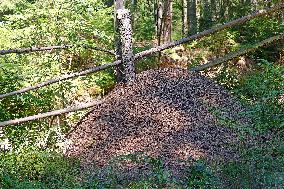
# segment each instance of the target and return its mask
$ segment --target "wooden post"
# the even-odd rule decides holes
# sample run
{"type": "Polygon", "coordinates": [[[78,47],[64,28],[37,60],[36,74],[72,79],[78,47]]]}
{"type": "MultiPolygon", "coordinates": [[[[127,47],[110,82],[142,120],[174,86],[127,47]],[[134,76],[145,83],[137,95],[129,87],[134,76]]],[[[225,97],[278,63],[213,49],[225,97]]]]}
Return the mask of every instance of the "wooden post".
{"type": "Polygon", "coordinates": [[[118,9],[116,17],[117,17],[119,33],[121,44],[121,56],[123,68],[122,67],[123,77],[124,75],[123,81],[127,83],[131,82],[135,80],[135,75],[134,56],[132,46],[132,35],[131,16],[129,10],[125,9],[118,9]]]}

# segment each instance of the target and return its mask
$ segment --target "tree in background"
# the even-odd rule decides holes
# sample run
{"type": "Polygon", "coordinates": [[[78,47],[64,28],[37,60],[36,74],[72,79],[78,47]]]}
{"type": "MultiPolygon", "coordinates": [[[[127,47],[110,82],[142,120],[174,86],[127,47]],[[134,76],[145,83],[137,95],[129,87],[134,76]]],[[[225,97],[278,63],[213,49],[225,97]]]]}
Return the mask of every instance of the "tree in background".
{"type": "Polygon", "coordinates": [[[197,32],[198,27],[197,24],[197,1],[195,0],[188,0],[187,6],[188,8],[187,15],[188,13],[188,34],[191,35],[196,34],[197,32]]]}

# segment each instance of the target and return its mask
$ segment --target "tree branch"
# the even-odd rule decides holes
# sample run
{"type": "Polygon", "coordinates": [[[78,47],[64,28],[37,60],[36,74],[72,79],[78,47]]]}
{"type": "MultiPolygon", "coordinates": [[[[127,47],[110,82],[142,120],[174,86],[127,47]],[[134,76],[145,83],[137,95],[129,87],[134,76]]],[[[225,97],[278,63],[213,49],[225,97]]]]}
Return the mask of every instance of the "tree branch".
{"type": "Polygon", "coordinates": [[[58,46],[40,47],[36,47],[20,48],[14,49],[0,50],[0,55],[10,54],[13,53],[20,54],[34,52],[46,51],[50,50],[63,49],[67,49],[75,47],[81,47],[86,49],[90,49],[98,51],[101,51],[112,55],[115,56],[115,53],[112,51],[89,45],[78,45],[80,46],[74,45],[60,45],[58,46]]]}
{"type": "Polygon", "coordinates": [[[62,81],[76,77],[86,75],[91,73],[96,72],[107,69],[107,68],[118,65],[122,62],[119,60],[120,61],[115,61],[111,63],[89,68],[78,72],[65,74],[59,77],[37,84],[33,86],[26,87],[19,90],[4,94],[2,94],[0,95],[0,99],[10,96],[23,93],[28,91],[37,89],[48,85],[62,81]]]}
{"type": "Polygon", "coordinates": [[[198,71],[202,71],[208,68],[209,68],[213,67],[222,63],[233,59],[244,54],[246,54],[250,52],[255,50],[256,49],[266,45],[267,44],[280,40],[282,40],[284,39],[284,35],[278,35],[262,41],[258,43],[253,45],[253,46],[241,49],[239,51],[233,52],[232,52],[228,54],[223,57],[215,59],[216,60],[210,61],[211,62],[199,66],[191,69],[190,71],[196,72],[198,71]]]}
{"type": "Polygon", "coordinates": [[[42,118],[54,116],[59,115],[76,111],[92,107],[93,106],[103,103],[103,101],[95,101],[93,102],[78,106],[70,107],[63,109],[57,110],[50,112],[44,113],[40,113],[40,114],[18,119],[1,122],[0,123],[0,128],[9,125],[14,125],[30,121],[36,120],[42,118]]]}

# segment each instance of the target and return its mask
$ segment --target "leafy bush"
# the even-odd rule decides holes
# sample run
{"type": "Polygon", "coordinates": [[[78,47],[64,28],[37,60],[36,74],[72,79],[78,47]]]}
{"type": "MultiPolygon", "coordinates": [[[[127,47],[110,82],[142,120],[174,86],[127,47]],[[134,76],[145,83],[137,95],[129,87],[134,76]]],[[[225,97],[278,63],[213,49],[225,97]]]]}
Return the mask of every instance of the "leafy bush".
{"type": "Polygon", "coordinates": [[[284,107],[283,103],[284,85],[284,67],[280,65],[274,65],[264,60],[261,60],[255,71],[242,78],[239,84],[234,91],[242,100],[252,105],[251,113],[247,115],[253,118],[256,128],[262,130],[272,129],[273,130],[284,130],[284,107]]]}
{"type": "Polygon", "coordinates": [[[277,141],[267,141],[265,147],[262,143],[262,147],[255,147],[250,149],[246,149],[242,156],[240,160],[236,161],[231,161],[226,163],[221,167],[222,173],[223,182],[228,188],[232,188],[238,186],[241,188],[280,188],[284,185],[283,178],[283,174],[284,170],[283,163],[284,165],[283,152],[284,152],[283,145],[283,141],[277,141]]]}
{"type": "Polygon", "coordinates": [[[80,172],[79,162],[75,160],[71,159],[66,159],[61,155],[54,153],[34,148],[23,148],[13,152],[6,152],[0,154],[1,159],[0,162],[0,186],[3,188],[28,188],[29,186],[32,188],[41,188],[42,186],[51,188],[65,188],[71,187],[75,188],[79,183],[78,177],[80,172]]]}
{"type": "MultiPolygon", "coordinates": [[[[113,31],[112,8],[105,8],[103,1],[89,0],[80,1],[76,0],[50,1],[38,0],[39,1],[19,0],[10,1],[4,0],[0,5],[0,30],[1,34],[0,39],[0,45],[1,49],[35,46],[45,46],[67,44],[71,44],[76,46],[76,48],[63,51],[56,51],[36,53],[30,53],[27,55],[12,54],[1,56],[0,63],[0,93],[3,94],[36,84],[63,74],[72,72],[92,66],[99,65],[109,62],[114,58],[99,52],[78,47],[82,44],[86,44],[92,46],[98,46],[108,49],[112,48],[113,31]]],[[[113,70],[108,70],[98,74],[82,77],[39,89],[33,92],[29,92],[21,95],[0,99],[0,119],[3,121],[32,115],[57,109],[65,108],[67,106],[73,105],[75,101],[86,100],[84,95],[93,98],[106,93],[114,84],[113,70]]],[[[17,126],[9,126],[4,129],[5,138],[8,138],[10,143],[16,148],[22,145],[37,145],[46,138],[50,137],[49,133],[54,129],[59,127],[62,131],[60,134],[64,134],[72,124],[76,121],[78,116],[72,113],[73,117],[66,121],[64,116],[44,119],[37,121],[21,124],[17,126]]]]}

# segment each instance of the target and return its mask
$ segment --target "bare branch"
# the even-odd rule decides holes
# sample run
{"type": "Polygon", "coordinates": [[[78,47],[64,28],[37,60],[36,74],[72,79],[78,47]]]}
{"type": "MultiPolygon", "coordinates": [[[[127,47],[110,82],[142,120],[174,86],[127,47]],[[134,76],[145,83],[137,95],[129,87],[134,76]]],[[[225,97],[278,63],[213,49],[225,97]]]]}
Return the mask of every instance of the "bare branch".
{"type": "Polygon", "coordinates": [[[20,48],[14,49],[0,50],[0,55],[10,54],[12,53],[21,54],[25,53],[36,52],[52,50],[63,49],[67,49],[75,47],[81,47],[86,49],[90,49],[98,51],[101,51],[112,55],[115,56],[115,53],[112,51],[89,45],[61,45],[57,46],[41,47],[36,47],[20,48]]]}
{"type": "Polygon", "coordinates": [[[22,123],[39,119],[49,117],[63,114],[80,110],[84,109],[89,108],[102,103],[104,101],[95,101],[93,102],[78,106],[70,107],[63,109],[57,110],[50,112],[45,113],[41,113],[37,115],[27,117],[23,118],[1,122],[0,123],[0,128],[9,125],[14,125],[22,123]]]}
{"type": "Polygon", "coordinates": [[[91,73],[96,72],[107,69],[107,68],[118,65],[122,62],[120,61],[114,61],[114,62],[107,64],[106,64],[99,66],[89,68],[78,72],[65,74],[57,78],[52,79],[35,85],[34,86],[30,86],[19,90],[4,94],[2,94],[0,95],[0,99],[10,96],[23,93],[28,91],[37,89],[48,85],[62,81],[76,77],[86,75],[91,73]]]}
{"type": "Polygon", "coordinates": [[[199,66],[191,69],[190,71],[195,71],[193,72],[201,71],[205,70],[205,69],[213,67],[222,63],[233,59],[244,54],[246,54],[250,52],[255,50],[255,49],[259,48],[268,44],[279,40],[283,40],[284,39],[284,35],[278,35],[262,41],[250,47],[241,49],[241,50],[234,52],[232,52],[223,57],[217,59],[205,64],[199,66]]]}
{"type": "Polygon", "coordinates": [[[185,38],[158,46],[142,52],[136,54],[135,58],[136,60],[141,59],[146,56],[177,46],[191,41],[199,39],[225,29],[228,28],[244,23],[258,17],[269,14],[275,12],[284,8],[284,3],[281,3],[271,8],[263,9],[265,10],[260,10],[250,15],[242,17],[238,19],[232,21],[225,24],[199,33],[185,38]]]}

